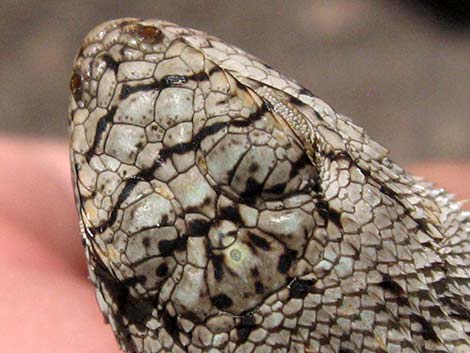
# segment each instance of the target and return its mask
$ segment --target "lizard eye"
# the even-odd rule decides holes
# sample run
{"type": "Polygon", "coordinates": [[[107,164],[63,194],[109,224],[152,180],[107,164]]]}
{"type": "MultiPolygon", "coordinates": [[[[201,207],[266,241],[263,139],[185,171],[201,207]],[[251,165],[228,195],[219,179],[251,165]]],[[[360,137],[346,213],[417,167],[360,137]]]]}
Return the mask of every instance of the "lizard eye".
{"type": "Polygon", "coordinates": [[[82,77],[79,73],[75,72],[74,72],[70,80],[70,82],[69,86],[72,94],[75,100],[75,101],[79,101],[81,99],[82,87],[81,89],[82,81],[82,77]]]}

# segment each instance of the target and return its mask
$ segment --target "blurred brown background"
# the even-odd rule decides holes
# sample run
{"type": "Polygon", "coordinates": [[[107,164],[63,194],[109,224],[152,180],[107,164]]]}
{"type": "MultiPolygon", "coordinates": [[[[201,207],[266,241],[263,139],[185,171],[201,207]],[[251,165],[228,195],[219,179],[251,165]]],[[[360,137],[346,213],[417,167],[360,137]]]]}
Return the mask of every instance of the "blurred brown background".
{"type": "Polygon", "coordinates": [[[465,1],[331,0],[259,1],[189,1],[64,1],[0,0],[0,134],[21,133],[64,138],[67,133],[67,103],[69,77],[73,58],[83,36],[95,25],[108,19],[119,17],[161,18],[209,32],[256,55],[288,76],[294,78],[367,130],[371,136],[391,149],[393,158],[401,162],[435,159],[470,159],[470,29],[468,22],[470,5],[465,1]],[[443,7],[443,3],[457,5],[450,9],[443,7]]]}

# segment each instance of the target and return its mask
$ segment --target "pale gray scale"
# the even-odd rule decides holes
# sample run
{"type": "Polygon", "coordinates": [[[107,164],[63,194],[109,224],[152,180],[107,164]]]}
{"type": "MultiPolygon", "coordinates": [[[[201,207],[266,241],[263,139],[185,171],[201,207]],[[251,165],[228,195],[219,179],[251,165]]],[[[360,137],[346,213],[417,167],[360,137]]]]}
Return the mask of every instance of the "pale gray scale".
{"type": "Polygon", "coordinates": [[[145,129],[141,127],[125,124],[114,124],[111,128],[105,144],[105,152],[109,155],[117,159],[123,163],[130,164],[136,163],[135,162],[137,155],[140,151],[147,143],[146,138],[145,129]]]}
{"type": "Polygon", "coordinates": [[[105,73],[101,79],[99,83],[97,95],[97,102],[98,106],[103,108],[107,108],[113,96],[117,84],[116,75],[113,69],[108,69],[105,73]]]}
{"type": "Polygon", "coordinates": [[[75,127],[81,126],[86,119],[87,119],[90,113],[88,109],[82,109],[78,108],[74,102],[72,100],[71,107],[69,107],[69,115],[70,115],[69,119],[69,123],[75,127]]]}
{"type": "Polygon", "coordinates": [[[193,135],[193,126],[192,122],[184,122],[173,126],[167,130],[164,136],[163,143],[166,147],[171,147],[180,144],[186,143],[190,143],[192,139],[193,135]]]}
{"type": "Polygon", "coordinates": [[[189,237],[187,241],[188,241],[187,246],[187,262],[192,265],[199,268],[204,269],[206,268],[208,261],[208,253],[207,255],[208,250],[207,246],[208,246],[206,237],[189,237]]]}
{"type": "Polygon", "coordinates": [[[101,193],[108,196],[113,194],[116,190],[120,183],[121,183],[122,179],[118,174],[112,171],[106,170],[105,171],[99,174],[97,180],[97,190],[101,193]]]}
{"type": "Polygon", "coordinates": [[[146,126],[145,131],[146,129],[146,133],[147,141],[150,142],[161,142],[163,138],[164,132],[165,132],[162,127],[155,122],[152,122],[152,123],[146,126]]]}
{"type": "Polygon", "coordinates": [[[181,205],[186,212],[192,212],[197,211],[211,218],[215,217],[215,206],[217,195],[196,166],[187,171],[186,173],[180,174],[173,180],[168,185],[181,205]]]}
{"type": "Polygon", "coordinates": [[[184,88],[169,87],[161,91],[155,106],[155,119],[159,125],[166,129],[175,125],[181,122],[191,122],[193,115],[193,101],[194,93],[192,90],[184,88]]]}
{"type": "Polygon", "coordinates": [[[191,69],[181,58],[177,57],[166,59],[160,62],[159,62],[154,75],[157,81],[161,81],[164,77],[170,74],[177,75],[185,76],[186,77],[190,76],[195,73],[191,69]]]}
{"type": "Polygon", "coordinates": [[[173,163],[178,173],[184,173],[195,164],[195,153],[194,151],[190,151],[183,154],[179,154],[172,156],[173,163]]]}
{"type": "Polygon", "coordinates": [[[209,79],[211,86],[211,90],[215,92],[219,92],[223,94],[227,94],[230,93],[231,89],[230,84],[224,71],[223,71],[219,69],[214,72],[213,72],[209,75],[209,79]]]}
{"type": "Polygon", "coordinates": [[[252,131],[248,134],[250,141],[253,145],[260,146],[267,145],[270,140],[271,140],[272,136],[272,135],[265,132],[266,131],[256,129],[252,131]]]}
{"type": "MultiPolygon", "coordinates": [[[[118,107],[113,121],[117,123],[125,123],[145,127],[154,121],[154,116],[155,112],[154,109],[156,100],[159,94],[159,90],[148,90],[144,91],[136,92],[127,97],[119,101],[118,107]]],[[[117,91],[122,92],[123,85],[122,87],[118,87],[117,91]]]]}
{"type": "Polygon", "coordinates": [[[124,81],[142,80],[152,77],[156,67],[156,64],[144,61],[129,61],[120,64],[117,75],[117,80],[121,82],[124,81]]]}
{"type": "Polygon", "coordinates": [[[180,55],[181,60],[184,61],[185,64],[189,66],[193,73],[198,73],[203,72],[206,64],[206,59],[204,55],[200,52],[193,48],[188,46],[186,46],[183,50],[180,55]]]}

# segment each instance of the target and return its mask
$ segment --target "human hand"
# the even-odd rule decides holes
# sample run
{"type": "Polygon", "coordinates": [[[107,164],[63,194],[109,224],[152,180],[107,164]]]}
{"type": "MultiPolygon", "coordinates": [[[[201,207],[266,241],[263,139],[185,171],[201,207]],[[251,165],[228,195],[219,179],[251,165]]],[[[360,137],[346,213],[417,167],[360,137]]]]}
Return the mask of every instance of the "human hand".
{"type": "Polygon", "coordinates": [[[11,353],[120,353],[109,326],[105,324],[94,297],[94,288],[88,280],[84,254],[73,197],[66,142],[41,141],[25,138],[10,138],[0,137],[0,301],[0,321],[1,351],[11,353]]]}

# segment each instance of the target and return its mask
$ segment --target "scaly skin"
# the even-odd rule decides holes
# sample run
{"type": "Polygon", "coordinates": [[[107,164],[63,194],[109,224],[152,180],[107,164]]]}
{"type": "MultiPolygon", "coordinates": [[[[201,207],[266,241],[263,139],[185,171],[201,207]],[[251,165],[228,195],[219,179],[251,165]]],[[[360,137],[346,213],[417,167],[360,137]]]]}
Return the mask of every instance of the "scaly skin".
{"type": "Polygon", "coordinates": [[[410,352],[470,352],[470,218],[448,194],[411,175],[389,159],[387,150],[368,137],[365,131],[306,90],[252,56],[205,33],[157,20],[119,19],[102,24],[87,35],[75,61],[71,84],[72,96],[70,105],[71,157],[76,197],[91,279],[96,286],[99,305],[125,352],[144,353],[169,352],[410,352]]]}

